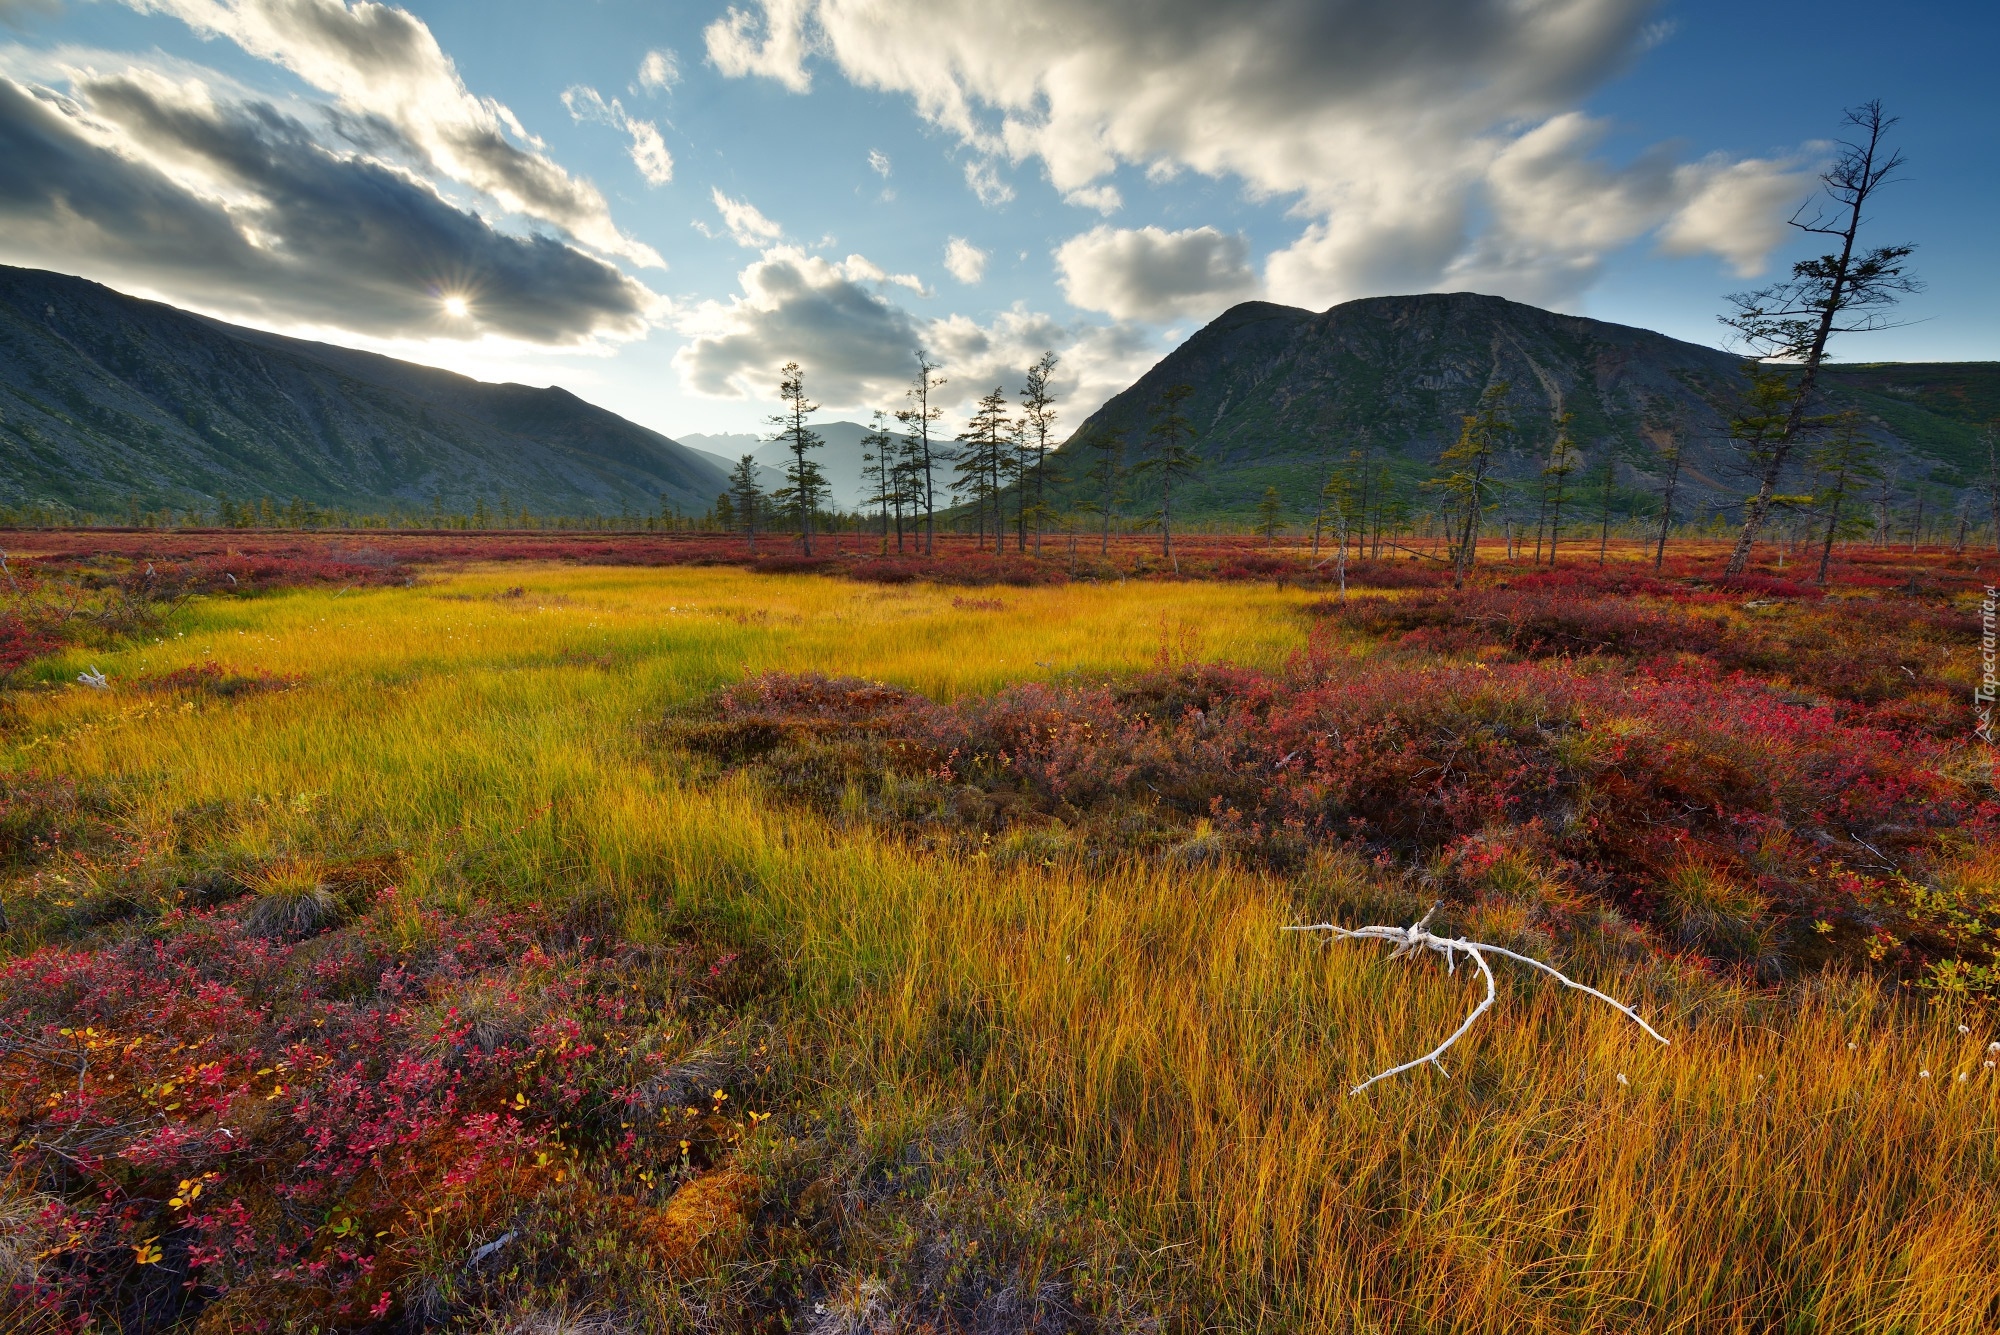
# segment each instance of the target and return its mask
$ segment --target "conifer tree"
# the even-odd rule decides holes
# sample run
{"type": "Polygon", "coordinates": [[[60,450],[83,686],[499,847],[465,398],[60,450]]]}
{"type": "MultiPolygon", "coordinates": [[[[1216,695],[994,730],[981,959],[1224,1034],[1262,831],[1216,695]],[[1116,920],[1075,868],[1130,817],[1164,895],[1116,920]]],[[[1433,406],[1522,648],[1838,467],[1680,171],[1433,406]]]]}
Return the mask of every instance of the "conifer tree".
{"type": "Polygon", "coordinates": [[[1011,423],[1005,391],[997,385],[990,393],[980,398],[959,439],[964,448],[959,451],[958,462],[963,493],[971,498],[977,515],[982,543],[985,535],[985,517],[990,506],[993,517],[994,553],[1004,552],[1005,527],[1001,504],[1002,492],[1012,464],[1011,423]]]}
{"type": "Polygon", "coordinates": [[[1179,384],[1164,390],[1152,411],[1152,424],[1148,432],[1148,456],[1133,470],[1134,474],[1150,474],[1159,477],[1161,489],[1161,505],[1155,516],[1160,525],[1163,541],[1163,553],[1178,574],[1178,562],[1172,546],[1172,500],[1176,482],[1190,480],[1198,474],[1202,461],[1190,444],[1194,429],[1182,405],[1194,393],[1191,385],[1179,384]]]}
{"type": "Polygon", "coordinates": [[[1895,245],[1859,250],[1859,236],[1869,199],[1905,164],[1901,153],[1889,150],[1883,137],[1896,122],[1876,100],[1847,111],[1844,120],[1851,133],[1820,180],[1826,203],[1802,205],[1789,224],[1801,232],[1833,239],[1836,251],[1794,263],[1789,277],[1760,290],[1729,295],[1730,312],[1720,317],[1761,358],[1798,364],[1799,373],[1781,424],[1764,438],[1757,491],[1747,501],[1743,527],[1725,572],[1733,576],[1746,570],[1753,545],[1776,500],[1777,486],[1796,441],[1810,428],[1818,378],[1828,342],[1836,334],[1877,331],[1895,327],[1884,312],[1900,297],[1921,288],[1904,263],[1915,247],[1895,245]]]}
{"type": "Polygon", "coordinates": [[[803,554],[813,555],[814,520],[827,491],[824,474],[810,453],[823,447],[823,439],[808,426],[807,418],[819,408],[804,392],[802,370],[797,362],[788,362],[781,370],[779,396],[785,407],[767,420],[777,429],[771,440],[784,445],[791,458],[785,469],[786,484],[774,498],[781,507],[791,509],[797,518],[803,554]]]}
{"type": "Polygon", "coordinates": [[[1454,588],[1462,589],[1467,574],[1476,560],[1476,547],[1483,518],[1500,486],[1494,470],[1498,455],[1515,431],[1507,410],[1511,387],[1504,381],[1494,383],[1483,393],[1475,411],[1463,417],[1460,439],[1439,457],[1445,471],[1432,483],[1445,494],[1445,513],[1451,527],[1449,544],[1454,570],[1454,588]]]}
{"type": "Polygon", "coordinates": [[[864,488],[864,503],[877,509],[880,520],[881,551],[886,555],[889,535],[889,510],[897,485],[895,452],[897,439],[886,429],[886,413],[877,409],[873,415],[870,431],[861,438],[864,488]]]}
{"type": "Polygon", "coordinates": [[[1060,360],[1052,351],[1047,351],[1028,369],[1020,396],[1023,410],[1020,421],[1024,448],[1020,463],[1023,474],[1019,511],[1023,528],[1022,546],[1025,550],[1025,529],[1031,514],[1035,527],[1035,551],[1040,555],[1042,527],[1047,511],[1047,490],[1050,453],[1058,414],[1049,378],[1060,360]]]}
{"type": "Polygon", "coordinates": [[[1108,540],[1119,502],[1124,498],[1124,432],[1099,426],[1092,428],[1083,445],[1095,456],[1083,475],[1087,490],[1077,504],[1078,511],[1099,516],[1101,523],[1101,555],[1108,555],[1108,540]]]}
{"type": "MultiPolygon", "coordinates": [[[[1572,414],[1564,410],[1556,416],[1556,436],[1548,463],[1542,471],[1545,494],[1549,507],[1548,553],[1551,568],[1556,564],[1563,505],[1567,494],[1567,482],[1581,461],[1571,432],[1572,414]]],[[[1538,529],[1537,558],[1539,562],[1541,547],[1541,536],[1538,529]]]]}
{"type": "Polygon", "coordinates": [[[1656,399],[1650,406],[1647,423],[1663,441],[1655,450],[1663,471],[1660,497],[1661,515],[1656,548],[1655,567],[1656,572],[1663,568],[1664,551],[1673,517],[1674,507],[1683,460],[1683,418],[1677,410],[1656,399]]]}
{"type": "Polygon", "coordinates": [[[1254,531],[1265,538],[1267,547],[1275,545],[1276,536],[1285,528],[1283,516],[1284,508],[1279,492],[1275,486],[1267,486],[1257,508],[1257,521],[1254,531]]]}
{"type": "Polygon", "coordinates": [[[912,387],[906,392],[911,406],[895,413],[912,442],[914,495],[921,505],[924,518],[924,553],[930,555],[934,553],[936,467],[949,460],[940,457],[931,438],[931,427],[942,415],[942,410],[930,404],[933,392],[946,383],[945,378],[932,374],[939,368],[928,361],[927,354],[921,348],[916,353],[918,368],[912,387]]]}
{"type": "Polygon", "coordinates": [[[760,514],[766,499],[758,481],[758,465],[753,455],[743,454],[729,476],[730,487],[722,498],[729,501],[736,521],[747,536],[750,553],[754,554],[760,514]]]}

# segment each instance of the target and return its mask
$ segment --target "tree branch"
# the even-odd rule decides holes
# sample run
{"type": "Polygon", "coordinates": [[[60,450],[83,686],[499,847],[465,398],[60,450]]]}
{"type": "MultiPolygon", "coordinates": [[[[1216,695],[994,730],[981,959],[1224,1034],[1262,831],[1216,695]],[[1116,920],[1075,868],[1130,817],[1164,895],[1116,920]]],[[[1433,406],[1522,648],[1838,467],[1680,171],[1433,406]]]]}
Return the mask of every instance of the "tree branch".
{"type": "Polygon", "coordinates": [[[1439,1058],[1461,1038],[1496,1001],[1496,983],[1486,957],[1488,953],[1511,959],[1551,976],[1565,986],[1603,1001],[1639,1025],[1648,1035],[1665,1045],[1670,1041],[1651,1027],[1633,1008],[1600,991],[1580,983],[1541,961],[1491,944],[1433,935],[1427,928],[1439,906],[1435,904],[1420,920],[1408,927],[1376,925],[1350,929],[1331,923],[1286,926],[1280,930],[1291,932],[1330,933],[1336,940],[1376,940],[1395,945],[1391,960],[1417,956],[1427,950],[1445,958],[1448,972],[1455,974],[1457,953],[1464,952],[1477,964],[1486,986],[1486,995],[1451,1035],[1427,1054],[1378,1073],[1350,1090],[1350,1095],[1357,1095],[1377,1082],[1428,1063],[1449,1077],[1439,1058]]]}

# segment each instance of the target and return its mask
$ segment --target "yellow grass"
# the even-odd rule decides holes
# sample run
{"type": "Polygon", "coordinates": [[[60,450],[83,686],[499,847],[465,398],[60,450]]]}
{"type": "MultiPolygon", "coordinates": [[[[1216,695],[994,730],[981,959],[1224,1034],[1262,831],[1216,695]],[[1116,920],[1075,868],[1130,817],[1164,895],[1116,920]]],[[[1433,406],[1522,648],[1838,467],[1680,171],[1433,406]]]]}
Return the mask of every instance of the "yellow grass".
{"type": "Polygon", "coordinates": [[[1894,1015],[1869,986],[1830,982],[1781,1003],[1659,970],[1620,983],[1675,1042],[1663,1050],[1607,1008],[1508,976],[1500,1008],[1457,1051],[1450,1080],[1420,1070],[1348,1099],[1354,1080],[1429,1048],[1476,999],[1471,978],[1278,932],[1334,900],[1339,862],[1286,884],[1247,873],[1019,871],[925,859],[856,829],[773,806],[746,782],[708,779],[646,740],[660,712],[750,671],[812,670],[884,679],[946,697],[1058,671],[1144,666],[1162,651],[1272,663],[1303,643],[1302,595],[1260,588],[1142,584],[960,593],[861,586],[733,571],[512,568],[467,572],[417,589],[296,594],[200,607],[162,642],[95,658],[116,688],[31,694],[11,731],[9,764],[127,781],[137,826],[167,831],[190,806],[223,803],[230,816],[207,840],[267,858],[407,849],[418,895],[445,902],[610,890],[629,934],[647,938],[686,914],[716,914],[768,938],[793,967],[794,987],[774,1020],[831,1080],[817,1102],[886,1142],[956,1136],[990,1176],[1087,1220],[1104,1295],[1159,1305],[1167,1328],[1278,1331],[1954,1332],[2000,1328],[2000,1106],[1976,1017],[1894,1015]],[[130,691],[134,679],[204,661],[300,678],[293,690],[217,701],[130,691]]]}

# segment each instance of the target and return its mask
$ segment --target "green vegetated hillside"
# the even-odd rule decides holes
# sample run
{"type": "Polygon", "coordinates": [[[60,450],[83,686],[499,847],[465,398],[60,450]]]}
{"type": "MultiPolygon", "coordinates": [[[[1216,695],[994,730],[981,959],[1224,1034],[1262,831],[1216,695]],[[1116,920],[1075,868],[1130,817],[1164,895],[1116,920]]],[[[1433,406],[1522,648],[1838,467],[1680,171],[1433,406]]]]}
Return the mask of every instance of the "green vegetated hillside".
{"type": "MultiPolygon", "coordinates": [[[[1645,330],[1545,310],[1495,297],[1458,293],[1361,299],[1319,313],[1262,302],[1242,303],[1217,318],[1086,421],[1060,452],[1072,478],[1089,466],[1081,442],[1099,430],[1123,431],[1129,460],[1141,456],[1153,406],[1166,388],[1186,382],[1194,391],[1186,406],[1206,468],[1200,482],[1176,500],[1186,516],[1247,515],[1267,486],[1277,486],[1298,511],[1311,503],[1325,459],[1359,449],[1385,456],[1406,485],[1427,473],[1487,384],[1508,380],[1519,437],[1505,471],[1523,483],[1537,474],[1553,442],[1555,413],[1568,409],[1583,457],[1572,486],[1595,491],[1606,450],[1614,456],[1614,506],[1624,512],[1647,509],[1663,433],[1649,421],[1678,412],[1688,444],[1684,483],[1692,518],[1747,490],[1726,438],[1729,406],[1744,382],[1741,358],[1645,330]]],[[[2000,413],[2000,363],[1839,366],[1827,376],[1833,402],[1867,412],[1894,456],[1901,484],[1943,494],[1966,484],[1983,453],[1978,425],[2000,413]]],[[[1141,479],[1131,483],[1128,514],[1157,504],[1157,490],[1141,479]]],[[[1534,487],[1517,488],[1516,502],[1532,509],[1534,487]]]]}
{"type": "Polygon", "coordinates": [[[427,507],[437,498],[458,511],[506,500],[541,513],[655,512],[665,503],[690,513],[705,510],[726,483],[719,467],[693,451],[560,389],[489,383],[376,355],[249,330],[125,295],[83,279],[0,265],[0,505],[50,505],[113,513],[129,505],[206,506],[218,497],[290,499],[366,512],[427,507]]]}

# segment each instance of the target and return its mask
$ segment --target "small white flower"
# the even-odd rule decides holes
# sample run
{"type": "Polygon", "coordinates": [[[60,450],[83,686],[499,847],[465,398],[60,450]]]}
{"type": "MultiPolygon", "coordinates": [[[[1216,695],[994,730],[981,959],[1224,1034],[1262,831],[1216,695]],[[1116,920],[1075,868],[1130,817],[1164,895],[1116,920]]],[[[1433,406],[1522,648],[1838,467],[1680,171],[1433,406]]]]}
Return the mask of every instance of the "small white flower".
{"type": "Polygon", "coordinates": [[[1625,1073],[1619,1072],[1616,1077],[1618,1083],[1622,1086],[1629,1086],[1629,1081],[1625,1073]]]}
{"type": "Polygon", "coordinates": [[[1958,1026],[1957,1032],[1962,1035],[1969,1034],[1970,1031],[1968,1026],[1962,1024],[1958,1026]]]}
{"type": "Polygon", "coordinates": [[[1920,1071],[1919,1076],[1920,1079],[1930,1079],[1930,1073],[1927,1069],[1920,1071]]]}
{"type": "Polygon", "coordinates": [[[1852,1051],[1857,1049],[1858,1045],[1856,1042],[1850,1041],[1847,1045],[1848,1050],[1852,1051]]]}
{"type": "Polygon", "coordinates": [[[2000,1041],[1989,1042],[1988,1049],[1989,1052],[2000,1052],[2000,1041]]]}
{"type": "Polygon", "coordinates": [[[1956,1077],[1959,1082],[1965,1082],[1968,1078],[1967,1073],[1961,1072],[1956,1077]]]}

